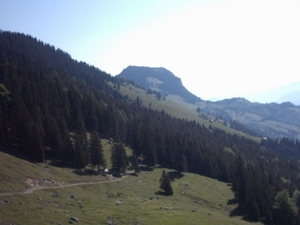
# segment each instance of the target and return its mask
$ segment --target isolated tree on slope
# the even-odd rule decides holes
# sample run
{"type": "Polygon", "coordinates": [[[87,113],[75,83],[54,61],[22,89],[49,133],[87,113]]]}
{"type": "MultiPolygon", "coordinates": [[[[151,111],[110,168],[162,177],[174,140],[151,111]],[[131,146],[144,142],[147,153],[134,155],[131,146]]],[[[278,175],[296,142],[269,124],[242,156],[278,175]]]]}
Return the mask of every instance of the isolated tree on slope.
{"type": "Polygon", "coordinates": [[[160,189],[164,190],[165,195],[173,195],[173,191],[170,180],[168,175],[165,171],[164,169],[162,172],[162,175],[159,181],[160,183],[160,189]]]}

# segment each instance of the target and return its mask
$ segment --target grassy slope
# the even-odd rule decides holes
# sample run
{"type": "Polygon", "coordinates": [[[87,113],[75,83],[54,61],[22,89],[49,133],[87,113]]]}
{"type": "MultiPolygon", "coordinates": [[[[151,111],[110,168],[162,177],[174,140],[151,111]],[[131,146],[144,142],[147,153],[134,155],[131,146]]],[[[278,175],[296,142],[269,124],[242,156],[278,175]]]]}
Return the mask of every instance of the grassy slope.
{"type": "MultiPolygon", "coordinates": [[[[149,107],[155,110],[161,111],[163,110],[170,115],[179,118],[187,119],[193,121],[193,120],[200,123],[205,125],[207,127],[212,124],[213,127],[220,129],[232,134],[236,134],[248,138],[252,139],[256,141],[260,141],[260,137],[254,137],[239,131],[235,130],[223,125],[223,121],[211,123],[205,119],[199,117],[199,113],[196,112],[196,106],[184,102],[181,104],[175,101],[168,98],[164,100],[157,100],[154,94],[151,95],[147,94],[145,90],[135,87],[130,84],[126,86],[122,85],[120,87],[120,92],[125,95],[126,95],[132,99],[136,99],[138,96],[142,101],[144,106],[149,107]]],[[[209,117],[213,118],[212,116],[209,117]]]]}
{"type": "MultiPolygon", "coordinates": [[[[110,183],[88,185],[64,188],[37,190],[30,194],[18,194],[10,196],[0,196],[0,224],[67,224],[72,216],[79,218],[81,224],[108,224],[108,217],[112,218],[117,224],[211,224],[250,224],[244,221],[239,217],[229,217],[230,212],[236,205],[227,205],[227,201],[233,198],[233,194],[227,184],[216,180],[194,174],[185,173],[181,178],[174,177],[172,183],[175,195],[168,197],[155,194],[158,189],[162,169],[157,168],[150,172],[144,171],[138,176],[129,176],[122,180],[110,183]],[[121,205],[116,205],[116,201],[122,201],[121,205]]],[[[101,181],[107,179],[101,176],[82,176],[74,174],[72,169],[55,167],[46,163],[37,164],[28,162],[14,157],[5,153],[0,152],[0,193],[11,191],[22,191],[30,187],[23,182],[29,177],[38,178],[51,178],[66,183],[64,184],[86,181],[101,181]]],[[[105,151],[108,157],[107,147],[105,151]]]]}

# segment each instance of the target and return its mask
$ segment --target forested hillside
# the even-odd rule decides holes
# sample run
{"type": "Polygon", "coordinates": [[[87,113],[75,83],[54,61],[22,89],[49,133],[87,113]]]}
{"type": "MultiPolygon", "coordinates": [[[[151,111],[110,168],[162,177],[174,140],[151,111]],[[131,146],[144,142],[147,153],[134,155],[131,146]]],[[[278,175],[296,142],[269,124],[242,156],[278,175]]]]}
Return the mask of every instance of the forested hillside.
{"type": "MultiPolygon", "coordinates": [[[[11,146],[16,146],[21,154],[25,155],[38,162],[50,159],[63,162],[81,169],[90,164],[101,164],[100,158],[97,163],[92,160],[94,152],[93,144],[88,142],[94,138],[88,138],[87,132],[95,138],[111,138],[123,145],[129,145],[135,152],[135,156],[144,155],[144,163],[150,166],[157,164],[180,172],[185,171],[196,173],[231,183],[241,211],[247,219],[257,221],[261,220],[269,224],[299,224],[299,216],[300,196],[298,191],[300,187],[299,176],[300,142],[288,139],[276,140],[264,140],[260,143],[235,135],[228,134],[223,131],[215,129],[209,129],[195,122],[171,117],[166,111],[159,112],[143,106],[139,99],[134,99],[121,95],[118,89],[123,84],[121,79],[115,78],[96,68],[85,63],[73,60],[70,55],[54,47],[23,34],[6,32],[1,31],[0,36],[0,148],[8,152],[11,146]]],[[[102,148],[97,146],[95,152],[102,148]]]]}

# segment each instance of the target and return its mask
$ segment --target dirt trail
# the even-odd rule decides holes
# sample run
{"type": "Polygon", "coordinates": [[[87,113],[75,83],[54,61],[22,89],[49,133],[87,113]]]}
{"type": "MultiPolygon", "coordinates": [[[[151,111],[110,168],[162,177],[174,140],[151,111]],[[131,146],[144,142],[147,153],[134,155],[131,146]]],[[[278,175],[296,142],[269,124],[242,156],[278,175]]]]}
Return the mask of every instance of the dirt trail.
{"type": "Polygon", "coordinates": [[[56,186],[46,186],[34,187],[22,192],[8,193],[0,193],[0,196],[8,196],[24,194],[30,194],[34,192],[36,190],[49,189],[53,189],[69,187],[78,186],[87,185],[100,184],[105,183],[109,183],[119,181],[124,179],[128,176],[124,176],[121,178],[115,179],[103,181],[93,182],[85,182],[70,184],[63,184],[56,186]]]}

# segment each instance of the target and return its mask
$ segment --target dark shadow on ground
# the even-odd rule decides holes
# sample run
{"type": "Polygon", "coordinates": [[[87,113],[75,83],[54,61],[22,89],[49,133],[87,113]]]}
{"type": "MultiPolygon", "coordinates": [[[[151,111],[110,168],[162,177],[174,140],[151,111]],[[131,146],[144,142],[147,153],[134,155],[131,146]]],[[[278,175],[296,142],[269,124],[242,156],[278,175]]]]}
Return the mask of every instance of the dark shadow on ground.
{"type": "Polygon", "coordinates": [[[230,213],[229,216],[232,217],[239,216],[243,216],[244,214],[243,210],[242,210],[238,207],[234,208],[230,213]]]}
{"type": "Polygon", "coordinates": [[[231,205],[239,203],[235,200],[237,199],[229,199],[227,203],[227,205],[231,205]]]}
{"type": "Polygon", "coordinates": [[[161,191],[156,191],[155,194],[157,195],[168,196],[172,196],[170,195],[166,195],[165,192],[161,191]]]}
{"type": "Polygon", "coordinates": [[[8,154],[17,158],[25,160],[32,163],[36,163],[36,161],[35,161],[28,156],[24,154],[23,154],[19,151],[17,146],[15,145],[6,144],[2,144],[1,146],[0,144],[0,151],[4,153],[8,154]]]}
{"type": "Polygon", "coordinates": [[[77,175],[84,176],[97,176],[100,174],[96,171],[91,169],[80,170],[82,169],[74,169],[73,172],[74,173],[77,175]]]}
{"type": "Polygon", "coordinates": [[[146,166],[142,165],[140,167],[140,171],[153,171],[153,168],[151,167],[146,166]]]}
{"type": "Polygon", "coordinates": [[[77,168],[73,165],[75,164],[67,163],[55,160],[52,160],[48,163],[51,165],[55,167],[66,168],[76,169],[77,168]]]}
{"type": "Polygon", "coordinates": [[[168,175],[171,181],[174,181],[175,179],[179,179],[185,176],[183,175],[185,174],[175,171],[170,171],[169,170],[168,175]]]}
{"type": "Polygon", "coordinates": [[[241,208],[237,207],[235,208],[230,212],[229,216],[232,217],[238,216],[242,217],[242,220],[249,222],[258,222],[246,216],[245,217],[245,213],[241,208]]]}
{"type": "Polygon", "coordinates": [[[155,194],[158,195],[164,195],[166,194],[162,191],[156,191],[155,194]]]}
{"type": "Polygon", "coordinates": [[[131,174],[126,174],[126,175],[138,177],[140,175],[137,173],[129,173],[131,174]]]}

